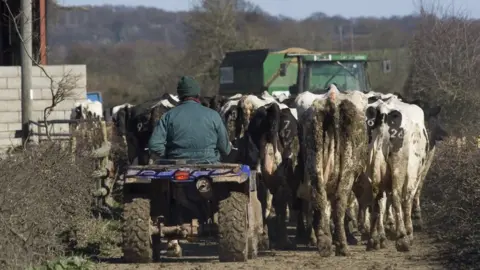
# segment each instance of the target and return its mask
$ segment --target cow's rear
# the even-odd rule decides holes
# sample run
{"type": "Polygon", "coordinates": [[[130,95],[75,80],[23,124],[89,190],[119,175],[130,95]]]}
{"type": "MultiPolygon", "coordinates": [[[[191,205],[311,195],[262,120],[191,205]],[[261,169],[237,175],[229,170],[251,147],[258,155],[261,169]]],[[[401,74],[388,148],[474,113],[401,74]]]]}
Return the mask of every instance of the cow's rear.
{"type": "Polygon", "coordinates": [[[385,239],[385,233],[383,223],[383,215],[385,211],[385,195],[391,196],[392,205],[395,212],[396,234],[396,246],[398,251],[408,251],[413,235],[413,231],[411,215],[413,199],[420,183],[419,178],[427,164],[428,138],[424,123],[424,113],[420,107],[395,100],[385,102],[380,100],[368,106],[367,112],[367,125],[369,126],[370,150],[368,173],[372,182],[374,199],[373,203],[370,238],[367,248],[368,250],[377,249],[385,239]]]}
{"type": "Polygon", "coordinates": [[[355,100],[346,94],[339,94],[338,97],[315,100],[312,105],[302,116],[302,153],[304,150],[306,181],[304,185],[311,184],[312,189],[314,214],[314,226],[317,230],[317,245],[322,256],[330,256],[332,240],[329,223],[332,209],[335,227],[336,249],[336,255],[348,255],[346,234],[344,228],[345,212],[347,208],[348,198],[351,193],[354,180],[363,170],[366,158],[366,128],[364,122],[364,115],[361,104],[354,104],[355,100]]]}

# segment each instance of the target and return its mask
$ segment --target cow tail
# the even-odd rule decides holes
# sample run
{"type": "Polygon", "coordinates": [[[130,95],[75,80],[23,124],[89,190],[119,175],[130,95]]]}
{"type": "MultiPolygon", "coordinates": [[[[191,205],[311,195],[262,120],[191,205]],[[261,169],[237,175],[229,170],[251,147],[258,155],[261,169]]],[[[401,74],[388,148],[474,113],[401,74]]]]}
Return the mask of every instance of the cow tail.
{"type": "Polygon", "coordinates": [[[279,106],[275,103],[273,103],[268,109],[267,113],[267,117],[268,117],[267,123],[271,123],[270,129],[269,132],[268,139],[272,144],[276,152],[279,148],[278,147],[278,137],[280,129],[280,116],[281,112],[279,106]]]}
{"type": "MultiPolygon", "coordinates": [[[[325,128],[327,136],[327,141],[323,144],[327,147],[324,150],[324,157],[327,161],[325,164],[329,164],[328,163],[328,160],[333,153],[334,158],[333,160],[333,164],[330,164],[330,169],[325,177],[337,179],[339,175],[340,171],[339,165],[341,160],[341,155],[338,155],[342,142],[340,140],[340,124],[341,126],[340,117],[340,112],[337,107],[334,101],[330,99],[327,99],[326,104],[326,118],[325,122],[329,124],[325,128]]],[[[327,181],[330,179],[326,179],[323,181],[327,181]]]]}
{"type": "MultiPolygon", "coordinates": [[[[342,159],[348,158],[345,154],[347,143],[351,145],[353,151],[352,155],[356,156],[355,161],[367,161],[367,148],[368,134],[367,129],[365,125],[362,121],[364,117],[356,108],[352,102],[348,100],[344,100],[340,105],[340,145],[345,149],[341,149],[341,155],[342,159]]],[[[365,164],[357,164],[359,170],[363,168],[365,164]]],[[[341,171],[343,171],[348,168],[341,168],[341,171]]],[[[344,164],[343,159],[340,164],[344,164]]],[[[360,174],[360,171],[356,172],[360,174]]]]}
{"type": "Polygon", "coordinates": [[[235,137],[238,138],[242,136],[248,126],[248,124],[244,111],[244,107],[243,100],[240,100],[238,104],[236,109],[237,113],[237,118],[235,122],[235,137]]]}
{"type": "Polygon", "coordinates": [[[305,141],[303,129],[303,120],[302,122],[300,118],[298,123],[297,128],[299,144],[299,149],[297,157],[296,170],[295,174],[296,178],[300,180],[301,183],[303,183],[305,179],[304,177],[305,163],[305,141]]]}
{"type": "Polygon", "coordinates": [[[317,189],[321,188],[321,185],[323,181],[324,167],[323,165],[324,161],[323,150],[324,152],[325,130],[326,111],[324,107],[321,108],[317,108],[314,112],[312,124],[311,128],[307,127],[305,131],[311,134],[306,136],[308,138],[313,141],[306,143],[307,158],[311,159],[310,164],[314,168],[310,168],[310,180],[313,188],[317,189]]]}

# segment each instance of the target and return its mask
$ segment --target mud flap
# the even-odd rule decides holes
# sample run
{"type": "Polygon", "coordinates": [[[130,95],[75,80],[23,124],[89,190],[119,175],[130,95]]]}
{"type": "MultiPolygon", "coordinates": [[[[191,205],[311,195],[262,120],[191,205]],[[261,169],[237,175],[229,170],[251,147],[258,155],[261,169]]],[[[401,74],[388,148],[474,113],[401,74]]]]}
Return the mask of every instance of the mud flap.
{"type": "Polygon", "coordinates": [[[257,190],[257,176],[256,178],[257,171],[255,170],[251,170],[249,180],[249,191],[252,192],[256,192],[257,190]]]}

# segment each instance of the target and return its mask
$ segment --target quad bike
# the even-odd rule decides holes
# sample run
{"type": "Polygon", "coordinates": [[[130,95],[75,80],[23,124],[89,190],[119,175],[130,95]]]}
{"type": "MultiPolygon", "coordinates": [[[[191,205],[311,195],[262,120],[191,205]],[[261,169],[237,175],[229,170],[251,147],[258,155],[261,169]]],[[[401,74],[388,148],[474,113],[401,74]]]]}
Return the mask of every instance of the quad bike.
{"type": "Polygon", "coordinates": [[[190,241],[208,238],[218,240],[218,254],[220,262],[246,261],[257,256],[259,244],[269,241],[263,230],[262,209],[257,196],[257,189],[256,172],[245,165],[225,163],[213,164],[195,164],[188,160],[157,160],[156,165],[138,166],[130,166],[125,174],[123,187],[124,197],[123,249],[125,262],[134,263],[145,263],[160,259],[160,245],[162,239],[186,239],[190,241]]]}

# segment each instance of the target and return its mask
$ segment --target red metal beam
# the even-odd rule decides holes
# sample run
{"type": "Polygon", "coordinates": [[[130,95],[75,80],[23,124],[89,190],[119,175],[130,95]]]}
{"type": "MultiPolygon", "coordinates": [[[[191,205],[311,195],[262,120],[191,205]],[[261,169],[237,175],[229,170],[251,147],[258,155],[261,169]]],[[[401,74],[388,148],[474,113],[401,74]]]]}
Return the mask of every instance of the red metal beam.
{"type": "Polygon", "coordinates": [[[40,22],[39,20],[40,26],[40,47],[40,64],[45,65],[47,64],[46,42],[46,37],[47,39],[46,32],[46,27],[47,29],[46,20],[46,1],[48,0],[38,0],[39,2],[39,8],[40,22]]]}

